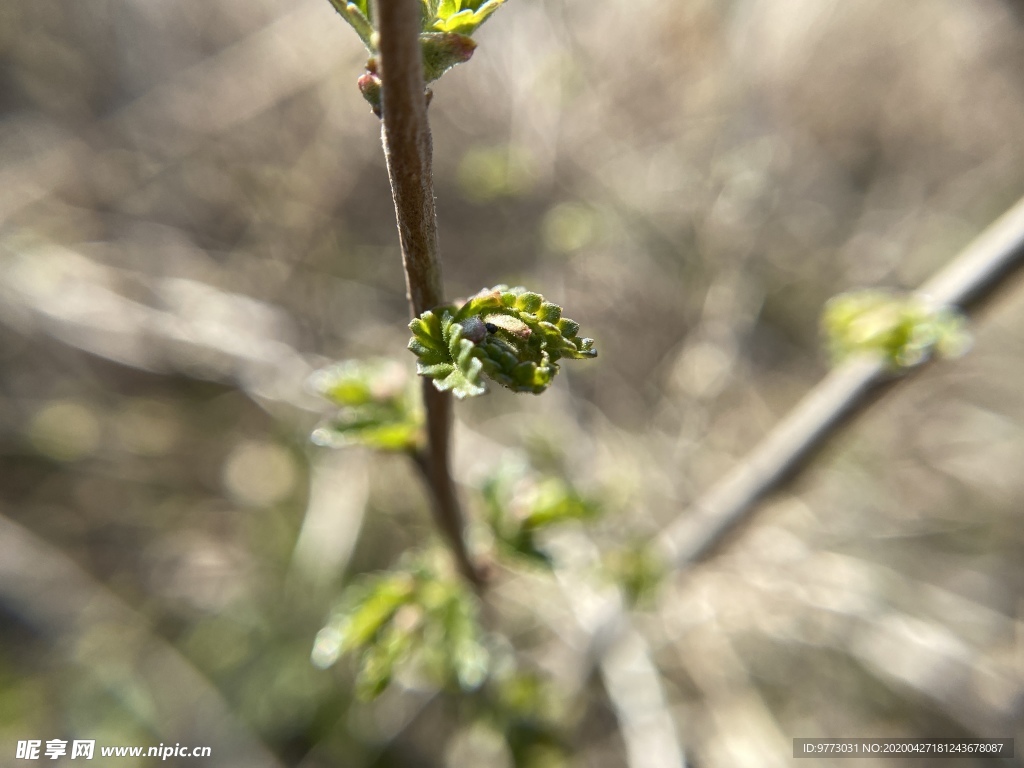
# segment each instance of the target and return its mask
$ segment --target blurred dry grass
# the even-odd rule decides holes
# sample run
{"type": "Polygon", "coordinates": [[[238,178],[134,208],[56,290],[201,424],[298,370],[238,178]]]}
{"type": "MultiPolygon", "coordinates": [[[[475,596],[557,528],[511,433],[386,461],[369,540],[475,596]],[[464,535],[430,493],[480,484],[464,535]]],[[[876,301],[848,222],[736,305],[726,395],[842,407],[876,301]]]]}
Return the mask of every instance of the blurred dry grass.
{"type": "MultiPolygon", "coordinates": [[[[313,452],[304,440],[318,407],[301,389],[306,374],[322,361],[388,350],[404,360],[406,300],[377,126],[354,86],[363,51],[324,0],[91,0],[6,0],[0,8],[0,506],[7,532],[0,540],[0,748],[8,761],[19,738],[89,738],[127,744],[216,740],[213,765],[257,765],[261,741],[286,765],[465,765],[476,759],[471,737],[445,752],[456,722],[443,703],[412,706],[413,691],[368,710],[351,704],[344,672],[329,676],[309,666],[309,647],[344,570],[380,567],[429,532],[415,475],[399,460],[313,452]],[[228,725],[203,729],[196,713],[216,710],[228,725]],[[167,676],[181,662],[200,674],[167,676]],[[102,622],[79,604],[97,603],[102,622]]],[[[858,285],[916,286],[1024,192],[1024,13],[1012,0],[546,1],[514,0],[483,29],[475,60],[444,77],[432,106],[440,233],[449,293],[462,296],[497,282],[526,283],[557,300],[599,341],[600,360],[575,367],[542,399],[498,393],[460,409],[459,466],[466,482],[523,448],[538,466],[556,469],[607,499],[608,517],[593,533],[600,545],[656,531],[737,460],[823,373],[816,318],[829,295],[858,285]]],[[[978,322],[973,353],[903,384],[839,439],[720,556],[668,589],[660,610],[640,617],[682,745],[695,766],[785,765],[793,736],[1024,736],[1024,429],[1024,293],[1013,289],[978,322]]],[[[536,608],[558,627],[569,611],[529,579],[512,579],[494,598],[539,663],[555,666],[569,649],[530,614],[536,608]]],[[[620,765],[625,758],[601,691],[593,690],[578,738],[579,765],[620,765]]]]}

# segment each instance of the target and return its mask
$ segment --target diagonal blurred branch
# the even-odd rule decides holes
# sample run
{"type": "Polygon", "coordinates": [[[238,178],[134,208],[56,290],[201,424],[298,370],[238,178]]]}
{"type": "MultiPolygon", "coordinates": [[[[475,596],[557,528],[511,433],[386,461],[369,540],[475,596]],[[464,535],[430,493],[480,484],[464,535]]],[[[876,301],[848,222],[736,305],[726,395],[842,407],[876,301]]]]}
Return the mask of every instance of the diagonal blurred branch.
{"type": "MultiPolygon", "coordinates": [[[[669,570],[683,570],[710,554],[728,533],[751,515],[757,502],[798,470],[804,460],[868,401],[868,396],[889,378],[882,361],[872,356],[853,359],[834,370],[797,405],[737,466],[656,537],[654,544],[669,570]]],[[[1024,263],[1024,198],[985,230],[947,266],[920,288],[936,301],[966,308],[978,307],[1024,263]]],[[[602,618],[594,623],[588,648],[580,657],[579,677],[586,680],[631,624],[619,600],[606,599],[592,610],[602,618]]]]}
{"type": "Polygon", "coordinates": [[[851,360],[831,372],[745,457],[733,469],[664,530],[655,541],[659,552],[671,569],[681,569],[705,556],[736,526],[751,514],[757,501],[781,483],[829,435],[834,432],[886,375],[886,368],[880,358],[865,357],[851,360]]]}
{"type": "MultiPolygon", "coordinates": [[[[663,531],[657,540],[657,547],[672,568],[679,569],[708,555],[727,533],[749,516],[757,502],[797,470],[801,463],[858,409],[866,404],[871,393],[890,378],[883,363],[878,357],[862,357],[848,361],[831,372],[732,470],[663,531]]],[[[919,291],[939,303],[969,308],[983,302],[1024,260],[1024,203],[1022,199],[980,235],[946,267],[923,285],[919,291]]]]}

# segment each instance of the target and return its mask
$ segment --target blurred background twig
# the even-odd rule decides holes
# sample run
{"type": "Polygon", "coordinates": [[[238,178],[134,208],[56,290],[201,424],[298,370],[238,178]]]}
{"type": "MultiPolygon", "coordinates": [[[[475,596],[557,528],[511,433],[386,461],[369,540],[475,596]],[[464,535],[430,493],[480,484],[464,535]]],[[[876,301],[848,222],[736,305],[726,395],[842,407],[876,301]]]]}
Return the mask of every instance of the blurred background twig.
{"type": "MultiPolygon", "coordinates": [[[[681,568],[707,555],[720,540],[752,510],[754,504],[793,472],[799,464],[857,408],[876,385],[891,375],[880,355],[849,361],[832,372],[818,385],[732,470],[659,535],[658,546],[673,568],[681,568]]],[[[1018,269],[1024,256],[1024,202],[1023,198],[990,226],[947,266],[920,287],[920,294],[942,305],[973,307],[981,303],[1018,269]]]]}

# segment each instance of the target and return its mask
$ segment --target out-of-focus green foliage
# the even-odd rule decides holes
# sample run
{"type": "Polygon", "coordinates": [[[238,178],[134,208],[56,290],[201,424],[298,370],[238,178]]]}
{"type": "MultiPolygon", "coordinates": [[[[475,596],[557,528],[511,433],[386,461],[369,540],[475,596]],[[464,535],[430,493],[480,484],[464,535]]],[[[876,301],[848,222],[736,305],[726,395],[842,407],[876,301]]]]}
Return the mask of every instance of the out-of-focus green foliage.
{"type": "Polygon", "coordinates": [[[456,575],[445,571],[439,564],[444,560],[426,552],[409,556],[392,571],[362,577],[347,588],[335,613],[317,635],[312,654],[313,663],[322,668],[330,667],[343,655],[358,656],[357,691],[362,698],[374,698],[387,687],[400,664],[413,663],[439,686],[468,691],[477,689],[488,675],[489,657],[477,619],[477,600],[456,575]]]}
{"type": "Polygon", "coordinates": [[[493,536],[498,554],[520,561],[524,560],[547,567],[551,565],[551,558],[537,542],[537,536],[542,530],[567,521],[591,519],[599,513],[599,507],[595,502],[584,497],[560,478],[554,477],[537,478],[529,475],[520,467],[506,464],[483,482],[481,489],[485,512],[485,520],[493,536]]]}
{"type": "Polygon", "coordinates": [[[963,315],[952,308],[934,306],[922,297],[879,290],[866,290],[842,294],[831,299],[826,306],[822,318],[822,325],[833,360],[840,361],[855,353],[872,352],[881,354],[893,370],[911,367],[927,361],[934,354],[948,357],[963,354],[970,342],[963,315]]]}
{"type": "MultiPolygon", "coordinates": [[[[470,36],[507,0],[422,0],[422,22],[420,39],[425,84],[433,82],[454,66],[469,61],[477,45],[470,36]]],[[[359,89],[379,117],[381,107],[381,83],[376,56],[379,52],[379,35],[374,17],[372,3],[368,0],[329,0],[336,10],[354,29],[371,55],[367,63],[365,72],[358,80],[359,89]]]]}
{"type": "Polygon", "coordinates": [[[603,564],[606,573],[622,591],[628,604],[632,606],[644,606],[651,603],[667,572],[666,564],[649,545],[638,542],[622,548],[609,551],[604,555],[603,564]]]}
{"type": "Polygon", "coordinates": [[[316,372],[310,379],[310,386],[319,394],[339,407],[338,413],[321,423],[311,435],[316,444],[331,447],[361,444],[382,450],[403,451],[416,449],[423,440],[421,404],[402,367],[393,361],[376,359],[367,361],[349,360],[316,372]]]}
{"type": "Polygon", "coordinates": [[[579,337],[579,324],[562,316],[561,307],[522,287],[511,288],[501,285],[480,292],[461,305],[451,304],[426,312],[409,324],[413,334],[408,347],[418,358],[417,373],[432,379],[440,391],[451,391],[460,398],[483,394],[486,390],[481,377],[482,372],[501,385],[514,391],[539,393],[546,389],[558,371],[560,358],[583,359],[597,357],[593,339],[579,337]]]}
{"type": "Polygon", "coordinates": [[[569,749],[557,725],[563,715],[550,680],[526,671],[515,671],[494,681],[490,715],[495,727],[503,733],[511,754],[515,768],[560,768],[569,764],[569,749]]]}

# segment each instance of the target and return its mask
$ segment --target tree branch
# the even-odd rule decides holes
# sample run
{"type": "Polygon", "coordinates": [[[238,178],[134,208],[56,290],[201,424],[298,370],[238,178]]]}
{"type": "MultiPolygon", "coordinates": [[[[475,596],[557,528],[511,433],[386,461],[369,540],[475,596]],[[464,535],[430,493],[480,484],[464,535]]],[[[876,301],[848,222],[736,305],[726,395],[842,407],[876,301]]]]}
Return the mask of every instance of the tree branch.
{"type": "MultiPolygon", "coordinates": [[[[805,458],[859,408],[868,402],[868,396],[890,377],[881,359],[873,355],[850,360],[829,373],[740,463],[664,530],[657,540],[657,546],[672,568],[679,569],[708,555],[725,535],[748,516],[757,502],[793,473],[805,458]]],[[[986,298],[1024,261],[1024,198],[984,231],[946,267],[922,285],[918,291],[938,303],[970,308],[986,298]]]]}
{"type": "Polygon", "coordinates": [[[420,6],[413,0],[378,0],[377,17],[379,25],[383,112],[382,138],[391,184],[406,274],[407,290],[412,312],[416,316],[443,303],[443,284],[438,244],[431,168],[432,158],[432,142],[427,116],[419,38],[420,22],[420,6]]]}
{"type": "MultiPolygon", "coordinates": [[[[670,571],[683,570],[709,555],[731,530],[751,516],[757,502],[800,469],[803,461],[875,394],[880,386],[891,379],[881,359],[870,355],[851,359],[826,376],[741,462],[656,537],[654,544],[670,571]]],[[[979,306],[1024,265],[1024,198],[985,230],[947,266],[920,287],[920,293],[929,295],[934,301],[967,309],[979,306]]],[[[579,656],[580,669],[576,675],[581,687],[630,626],[629,615],[617,599],[592,608],[603,615],[594,624],[587,649],[579,656]]]]}
{"type": "Polygon", "coordinates": [[[886,376],[887,370],[881,358],[872,355],[852,359],[832,371],[813,389],[765,436],[759,444],[717,483],[663,530],[656,540],[659,553],[671,569],[679,569],[707,555],[729,532],[752,512],[755,503],[789,476],[796,467],[861,404],[872,387],[886,376]]]}
{"type": "MultiPolygon", "coordinates": [[[[427,114],[420,46],[421,7],[417,0],[377,0],[376,7],[380,38],[380,72],[382,80],[382,140],[390,178],[407,282],[407,292],[413,318],[443,303],[443,284],[438,244],[431,168],[432,144],[427,114]]],[[[431,491],[435,521],[447,540],[461,572],[474,584],[480,584],[478,572],[470,560],[463,535],[463,520],[450,470],[451,395],[437,391],[429,380],[423,381],[429,452],[417,459],[431,491]]]]}

